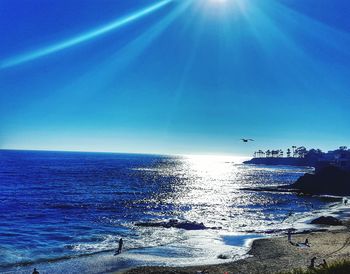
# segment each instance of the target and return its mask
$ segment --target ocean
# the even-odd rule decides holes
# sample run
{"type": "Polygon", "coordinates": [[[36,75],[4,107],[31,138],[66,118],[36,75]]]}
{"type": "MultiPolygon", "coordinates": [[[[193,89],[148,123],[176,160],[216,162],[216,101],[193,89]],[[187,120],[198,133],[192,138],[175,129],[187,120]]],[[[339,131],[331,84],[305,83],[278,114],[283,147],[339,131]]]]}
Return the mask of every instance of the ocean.
{"type": "Polygon", "coordinates": [[[269,232],[293,227],[297,229],[307,226],[302,220],[309,214],[327,209],[329,201],[318,197],[302,196],[290,193],[262,192],[242,190],[247,187],[265,186],[290,184],[306,172],[313,172],[312,167],[258,166],[241,164],[237,158],[231,157],[197,156],[174,156],[127,154],[0,150],[0,273],[28,273],[35,267],[42,273],[105,273],[140,265],[182,265],[225,262],[217,256],[224,254],[232,260],[244,257],[252,239],[267,236],[269,232]],[[200,222],[209,227],[222,227],[218,229],[194,231],[172,228],[138,227],[135,222],[150,222],[171,219],[200,222]],[[124,250],[119,256],[113,256],[121,237],[124,241],[124,250]]]}

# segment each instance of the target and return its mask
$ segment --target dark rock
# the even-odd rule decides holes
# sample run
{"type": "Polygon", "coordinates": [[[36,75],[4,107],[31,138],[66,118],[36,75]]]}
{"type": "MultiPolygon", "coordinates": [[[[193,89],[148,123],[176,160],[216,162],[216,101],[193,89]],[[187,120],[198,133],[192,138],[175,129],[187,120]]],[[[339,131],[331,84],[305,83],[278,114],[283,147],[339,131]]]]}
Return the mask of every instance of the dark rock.
{"type": "Polygon", "coordinates": [[[187,230],[200,230],[207,229],[207,228],[203,223],[189,222],[182,222],[184,223],[179,223],[174,227],[187,230]]]}
{"type": "Polygon", "coordinates": [[[175,228],[189,230],[196,230],[215,229],[220,229],[220,227],[206,227],[203,223],[184,221],[185,222],[180,222],[177,220],[172,219],[172,220],[167,221],[163,222],[149,222],[139,223],[135,223],[136,226],[147,227],[158,227],[171,228],[175,228]]]}
{"type": "Polygon", "coordinates": [[[257,187],[250,187],[240,188],[240,190],[248,191],[265,192],[278,192],[282,193],[287,192],[297,192],[297,190],[293,189],[290,188],[290,185],[286,186],[275,186],[257,187]]]}
{"type": "Polygon", "coordinates": [[[231,257],[229,255],[221,254],[216,257],[219,259],[228,259],[231,257]]]}
{"type": "Polygon", "coordinates": [[[293,184],[288,186],[289,188],[298,189],[298,191],[307,194],[321,194],[344,195],[350,195],[350,172],[343,170],[333,166],[329,166],[322,169],[315,174],[306,174],[301,177],[293,184]]]}
{"type": "Polygon", "coordinates": [[[311,224],[315,224],[328,225],[334,225],[334,226],[338,225],[342,225],[342,222],[336,218],[331,216],[322,216],[320,217],[315,219],[311,221],[311,224]]]}

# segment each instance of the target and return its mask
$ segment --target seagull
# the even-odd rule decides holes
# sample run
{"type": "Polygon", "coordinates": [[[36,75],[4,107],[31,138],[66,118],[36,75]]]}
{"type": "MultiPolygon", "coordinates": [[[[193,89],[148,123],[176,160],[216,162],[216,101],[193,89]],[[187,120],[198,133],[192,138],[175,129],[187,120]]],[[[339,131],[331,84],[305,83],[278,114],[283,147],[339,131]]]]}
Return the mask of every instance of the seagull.
{"type": "Polygon", "coordinates": [[[255,141],[252,139],[246,139],[242,138],[241,140],[246,143],[249,141],[255,141]]]}

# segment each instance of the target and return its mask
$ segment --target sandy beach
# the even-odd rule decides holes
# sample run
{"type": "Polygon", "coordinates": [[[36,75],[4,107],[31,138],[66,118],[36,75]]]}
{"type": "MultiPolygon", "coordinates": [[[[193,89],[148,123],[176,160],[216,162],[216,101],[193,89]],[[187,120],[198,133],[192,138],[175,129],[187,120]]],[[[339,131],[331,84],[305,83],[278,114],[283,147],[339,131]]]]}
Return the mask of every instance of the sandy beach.
{"type": "Polygon", "coordinates": [[[306,268],[310,263],[311,258],[317,256],[316,265],[320,264],[324,258],[329,263],[341,259],[350,259],[350,233],[349,226],[322,232],[314,232],[292,235],[292,241],[294,244],[289,243],[287,239],[287,235],[269,238],[255,240],[249,252],[250,257],[238,261],[216,265],[205,265],[205,261],[202,266],[178,267],[140,267],[119,272],[118,273],[132,274],[141,273],[170,273],[174,274],[187,273],[253,273],[276,273],[291,270],[297,268],[306,268]],[[311,246],[295,245],[297,243],[303,243],[307,237],[311,246]]]}

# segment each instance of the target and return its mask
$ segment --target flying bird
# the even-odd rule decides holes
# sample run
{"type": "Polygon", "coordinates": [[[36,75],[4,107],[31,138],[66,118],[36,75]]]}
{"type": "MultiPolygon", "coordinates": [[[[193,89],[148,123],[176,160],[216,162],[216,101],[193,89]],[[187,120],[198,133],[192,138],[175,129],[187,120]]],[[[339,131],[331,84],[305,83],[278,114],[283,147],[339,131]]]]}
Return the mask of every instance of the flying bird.
{"type": "Polygon", "coordinates": [[[242,138],[241,140],[246,143],[250,141],[255,141],[252,139],[246,139],[242,138]]]}

